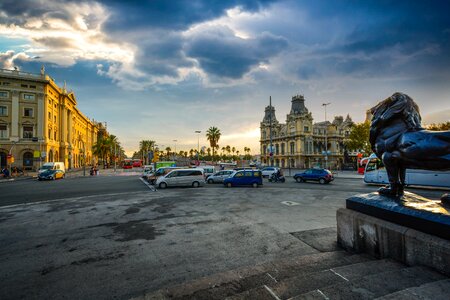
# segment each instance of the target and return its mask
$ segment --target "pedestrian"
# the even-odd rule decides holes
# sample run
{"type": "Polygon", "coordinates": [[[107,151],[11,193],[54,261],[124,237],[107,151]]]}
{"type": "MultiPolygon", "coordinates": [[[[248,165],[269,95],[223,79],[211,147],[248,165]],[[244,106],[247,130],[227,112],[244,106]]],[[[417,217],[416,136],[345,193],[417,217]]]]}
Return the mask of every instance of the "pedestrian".
{"type": "Polygon", "coordinates": [[[10,174],[8,169],[5,167],[2,171],[4,178],[8,178],[10,174]]]}

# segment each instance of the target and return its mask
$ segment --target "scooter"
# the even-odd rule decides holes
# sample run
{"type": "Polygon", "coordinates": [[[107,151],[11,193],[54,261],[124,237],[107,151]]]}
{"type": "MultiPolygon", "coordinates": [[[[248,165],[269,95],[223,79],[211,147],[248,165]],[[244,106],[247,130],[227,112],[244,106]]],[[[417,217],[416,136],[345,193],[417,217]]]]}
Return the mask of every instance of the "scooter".
{"type": "Polygon", "coordinates": [[[285,181],[285,177],[282,175],[277,176],[275,173],[273,174],[269,177],[269,182],[279,182],[284,183],[285,181]]]}

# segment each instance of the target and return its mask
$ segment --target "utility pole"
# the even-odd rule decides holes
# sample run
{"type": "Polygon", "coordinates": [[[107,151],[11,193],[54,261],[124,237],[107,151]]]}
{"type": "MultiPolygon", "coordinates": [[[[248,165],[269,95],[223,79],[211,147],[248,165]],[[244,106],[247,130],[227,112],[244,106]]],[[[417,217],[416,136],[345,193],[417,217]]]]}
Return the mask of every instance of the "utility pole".
{"type": "Polygon", "coordinates": [[[201,131],[198,130],[194,132],[198,134],[198,141],[197,156],[197,162],[198,166],[200,164],[199,161],[199,138],[201,131]]]}
{"type": "Polygon", "coordinates": [[[323,103],[322,106],[324,106],[325,112],[325,169],[329,168],[328,167],[328,154],[327,137],[327,127],[328,129],[327,122],[327,106],[331,104],[332,103],[323,103]]]}
{"type": "Polygon", "coordinates": [[[177,152],[176,148],[177,144],[176,145],[177,141],[176,139],[172,141],[176,142],[175,143],[174,149],[175,147],[174,154],[174,161],[176,158],[177,152]]]}
{"type": "Polygon", "coordinates": [[[116,172],[116,162],[117,158],[116,149],[116,143],[114,143],[114,172],[116,172]]]}
{"type": "Polygon", "coordinates": [[[273,152],[272,135],[272,110],[271,97],[270,95],[269,115],[269,121],[270,125],[269,128],[270,144],[270,148],[269,152],[270,158],[270,166],[273,166],[273,152]]]}

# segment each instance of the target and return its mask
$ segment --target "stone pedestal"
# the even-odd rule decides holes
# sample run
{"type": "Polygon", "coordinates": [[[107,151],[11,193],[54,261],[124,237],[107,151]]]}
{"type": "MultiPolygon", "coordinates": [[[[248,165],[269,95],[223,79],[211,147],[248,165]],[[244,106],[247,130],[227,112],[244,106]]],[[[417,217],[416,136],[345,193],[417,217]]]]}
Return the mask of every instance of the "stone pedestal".
{"type": "Polygon", "coordinates": [[[337,216],[338,245],[349,251],[360,253],[364,252],[379,258],[392,258],[409,265],[424,265],[437,270],[450,276],[450,243],[449,234],[450,218],[448,210],[436,201],[415,197],[418,195],[408,194],[402,202],[396,202],[391,199],[380,196],[376,193],[360,195],[347,199],[347,209],[338,209],[337,216]],[[409,200],[410,204],[405,205],[409,200]]]}

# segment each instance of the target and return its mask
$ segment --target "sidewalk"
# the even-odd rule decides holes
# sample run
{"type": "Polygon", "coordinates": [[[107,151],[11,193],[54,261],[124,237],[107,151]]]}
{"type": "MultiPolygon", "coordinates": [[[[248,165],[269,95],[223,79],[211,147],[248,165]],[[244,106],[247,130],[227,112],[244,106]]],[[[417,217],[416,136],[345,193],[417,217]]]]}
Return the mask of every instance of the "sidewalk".
{"type": "MultiPolygon", "coordinates": [[[[364,175],[362,174],[358,174],[357,171],[336,171],[332,170],[333,176],[336,178],[356,179],[363,179],[364,175]]],[[[282,171],[285,177],[293,177],[295,173],[300,173],[306,170],[307,169],[289,169],[291,170],[283,168],[282,171]]]]}

